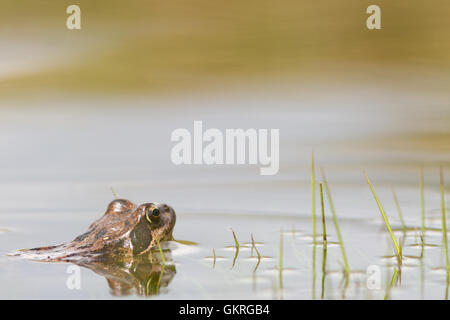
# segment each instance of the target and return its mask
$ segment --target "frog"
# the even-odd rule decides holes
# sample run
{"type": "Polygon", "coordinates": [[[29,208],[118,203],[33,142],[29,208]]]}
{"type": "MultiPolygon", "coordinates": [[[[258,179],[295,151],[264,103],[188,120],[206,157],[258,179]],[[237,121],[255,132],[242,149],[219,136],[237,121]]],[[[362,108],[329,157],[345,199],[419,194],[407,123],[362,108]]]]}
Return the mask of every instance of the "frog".
{"type": "Polygon", "coordinates": [[[172,233],[176,222],[176,214],[173,208],[165,204],[153,202],[142,204],[138,206],[126,199],[116,199],[109,203],[103,216],[91,224],[86,232],[78,236],[72,241],[56,245],[20,250],[19,254],[33,260],[56,262],[77,262],[102,260],[103,261],[119,261],[129,259],[137,259],[144,256],[152,250],[161,248],[161,242],[174,240],[172,233]]]}

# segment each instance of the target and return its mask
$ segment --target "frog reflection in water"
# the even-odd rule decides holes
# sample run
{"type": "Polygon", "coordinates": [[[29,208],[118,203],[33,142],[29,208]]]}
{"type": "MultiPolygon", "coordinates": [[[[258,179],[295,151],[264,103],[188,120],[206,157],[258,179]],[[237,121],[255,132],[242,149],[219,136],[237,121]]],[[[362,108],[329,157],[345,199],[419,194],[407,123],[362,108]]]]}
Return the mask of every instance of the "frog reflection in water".
{"type": "MultiPolygon", "coordinates": [[[[174,265],[162,263],[160,253],[155,251],[150,251],[149,255],[133,258],[133,260],[112,262],[102,261],[78,262],[77,265],[90,269],[101,276],[105,277],[110,288],[110,293],[115,296],[121,296],[133,294],[148,296],[157,295],[166,291],[169,284],[176,274],[176,270],[174,265]]],[[[164,251],[164,257],[166,261],[171,261],[170,251],[164,251]]]]}
{"type": "MultiPolygon", "coordinates": [[[[106,278],[113,294],[128,294],[134,286],[137,293],[147,295],[157,292],[160,286],[167,286],[175,274],[175,266],[168,264],[166,266],[158,250],[161,241],[168,241],[173,240],[172,232],[176,221],[175,211],[168,205],[156,203],[147,203],[137,206],[128,200],[116,199],[109,204],[105,213],[100,219],[91,224],[87,232],[77,237],[73,241],[59,245],[21,250],[21,255],[33,260],[53,262],[70,262],[90,269],[106,278]]],[[[164,260],[171,262],[170,252],[164,250],[164,260]]]]}

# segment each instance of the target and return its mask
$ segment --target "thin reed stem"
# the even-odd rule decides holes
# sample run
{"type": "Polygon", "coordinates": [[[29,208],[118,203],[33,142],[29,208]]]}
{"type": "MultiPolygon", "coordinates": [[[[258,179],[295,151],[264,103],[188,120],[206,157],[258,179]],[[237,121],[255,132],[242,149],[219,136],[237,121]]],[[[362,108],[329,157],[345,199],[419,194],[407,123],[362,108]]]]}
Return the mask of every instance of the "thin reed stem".
{"type": "Polygon", "coordinates": [[[392,189],[392,192],[394,200],[397,210],[402,227],[403,233],[407,232],[406,231],[406,226],[404,221],[402,212],[398,199],[397,195],[394,189],[392,189]]]}
{"type": "Polygon", "coordinates": [[[425,233],[425,210],[424,191],[424,170],[423,166],[421,166],[420,171],[420,202],[421,222],[421,231],[424,236],[425,233]]]}
{"type": "Polygon", "coordinates": [[[441,211],[441,219],[443,238],[443,242],[445,250],[446,265],[446,269],[448,273],[450,271],[449,258],[448,250],[447,231],[446,219],[445,200],[445,193],[444,178],[443,169],[441,165],[440,170],[440,189],[441,211]]]}
{"type": "Polygon", "coordinates": [[[164,254],[159,241],[157,238],[156,240],[158,247],[162,263],[164,266],[166,263],[166,262],[164,254]]]}
{"type": "Polygon", "coordinates": [[[350,270],[344,246],[342,237],[338,223],[337,218],[337,216],[332,198],[329,186],[323,168],[321,168],[322,177],[327,195],[328,202],[332,213],[332,219],[334,224],[338,239],[344,264],[344,268],[346,275],[348,275],[350,270]]]}
{"type": "Polygon", "coordinates": [[[316,224],[315,205],[315,168],[314,155],[314,151],[312,152],[311,165],[311,184],[312,204],[312,217],[313,239],[313,243],[316,244],[316,224]]]}
{"type": "Polygon", "coordinates": [[[366,172],[364,171],[365,176],[374,197],[377,203],[380,212],[382,216],[385,223],[387,229],[391,237],[393,243],[395,247],[399,261],[400,264],[401,260],[401,250],[394,235],[386,214],[377,195],[371,182],[366,172]]]}
{"type": "Polygon", "coordinates": [[[321,209],[322,226],[323,232],[323,244],[325,248],[327,244],[327,242],[326,225],[325,220],[324,207],[323,194],[323,190],[322,183],[319,184],[320,189],[320,193],[321,209]]]}

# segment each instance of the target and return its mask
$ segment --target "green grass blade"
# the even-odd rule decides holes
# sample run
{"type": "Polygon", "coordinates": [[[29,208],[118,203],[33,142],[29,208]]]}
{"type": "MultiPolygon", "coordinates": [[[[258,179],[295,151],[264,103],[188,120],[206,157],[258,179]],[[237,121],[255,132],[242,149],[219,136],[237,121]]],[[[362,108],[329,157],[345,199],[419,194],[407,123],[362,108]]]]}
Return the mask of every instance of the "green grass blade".
{"type": "Polygon", "coordinates": [[[444,299],[447,300],[448,300],[449,290],[450,275],[448,271],[447,273],[446,278],[446,284],[445,295],[444,299]]]}
{"type": "Polygon", "coordinates": [[[112,187],[110,188],[114,198],[117,199],[118,199],[118,197],[116,193],[112,187]]]}
{"type": "Polygon", "coordinates": [[[316,246],[314,243],[313,247],[312,258],[312,299],[315,300],[316,296],[315,294],[316,284],[316,246]]]}
{"type": "Polygon", "coordinates": [[[403,232],[405,233],[406,231],[406,226],[404,221],[402,212],[398,199],[397,195],[394,189],[392,189],[392,192],[394,200],[398,213],[399,217],[402,227],[403,232]]]}
{"type": "Polygon", "coordinates": [[[384,300],[388,300],[389,298],[391,289],[392,289],[397,281],[398,273],[399,275],[399,269],[396,268],[394,272],[390,283],[388,287],[387,288],[386,293],[384,299],[384,300]]]}
{"type": "MultiPolygon", "coordinates": [[[[164,274],[165,268],[165,264],[163,264],[161,270],[157,283],[155,289],[155,294],[159,294],[161,285],[161,281],[164,274]]],[[[150,279],[149,279],[148,283],[150,286],[151,282],[150,279]]]]}
{"type": "Polygon", "coordinates": [[[421,247],[421,251],[420,258],[423,258],[424,256],[424,247],[425,243],[424,242],[424,238],[423,234],[420,235],[421,247]]]}
{"type": "Polygon", "coordinates": [[[447,273],[450,269],[449,260],[448,250],[447,231],[446,219],[445,200],[445,193],[444,178],[443,169],[441,165],[440,170],[440,190],[441,212],[441,222],[442,224],[443,242],[445,250],[446,266],[447,273]]]}
{"type": "Polygon", "coordinates": [[[316,224],[315,205],[315,169],[314,156],[314,152],[312,152],[311,165],[311,184],[312,204],[312,217],[313,237],[313,243],[316,244],[316,224]]]}
{"type": "Polygon", "coordinates": [[[235,243],[236,248],[240,248],[238,247],[240,246],[235,233],[233,229],[231,229],[235,243]]]}
{"type": "Polygon", "coordinates": [[[324,299],[325,289],[326,266],[327,248],[327,241],[326,226],[324,210],[323,191],[322,183],[320,183],[319,186],[320,192],[321,214],[322,223],[323,241],[323,249],[322,268],[321,297],[322,301],[324,299]]]}
{"type": "Polygon", "coordinates": [[[235,249],[236,247],[235,255],[233,259],[232,265],[231,269],[235,268],[234,267],[239,254],[239,243],[235,234],[234,230],[232,229],[231,229],[235,243],[235,249]]]}
{"type": "Polygon", "coordinates": [[[423,165],[420,170],[420,202],[421,222],[421,231],[424,236],[425,233],[425,210],[424,191],[424,172],[423,165]]]}
{"type": "Polygon", "coordinates": [[[254,249],[257,255],[258,259],[261,259],[261,256],[259,250],[257,249],[256,244],[254,240],[253,236],[251,233],[252,249],[254,249]]]}
{"type": "Polygon", "coordinates": [[[325,281],[327,272],[326,271],[327,250],[327,246],[325,244],[323,248],[322,267],[322,272],[321,291],[321,297],[322,301],[324,299],[325,289],[325,281]]]}
{"type": "Polygon", "coordinates": [[[401,261],[401,251],[396,239],[394,235],[386,214],[377,195],[371,182],[366,172],[364,171],[365,176],[374,197],[377,203],[380,212],[382,216],[388,231],[391,237],[393,243],[397,252],[398,257],[401,261]]]}
{"type": "Polygon", "coordinates": [[[324,207],[323,194],[323,190],[322,183],[319,184],[320,190],[320,194],[321,212],[322,223],[323,241],[323,246],[326,247],[327,243],[326,225],[325,220],[324,207]]]}
{"type": "Polygon", "coordinates": [[[280,238],[279,257],[278,269],[279,273],[279,284],[281,290],[283,287],[283,280],[282,276],[283,264],[283,233],[281,229],[280,231],[280,238]]]}
{"type": "Polygon", "coordinates": [[[335,228],[339,243],[343,260],[344,262],[344,268],[347,275],[349,274],[349,266],[345,250],[341,233],[339,227],[337,219],[337,217],[334,205],[329,187],[325,174],[323,169],[321,168],[322,177],[327,195],[328,202],[332,213],[332,218],[335,228]]]}
{"type": "Polygon", "coordinates": [[[176,240],[174,239],[173,241],[177,242],[184,245],[198,245],[198,243],[196,242],[185,240],[176,240]]]}
{"type": "Polygon", "coordinates": [[[161,258],[162,264],[164,265],[166,264],[166,260],[165,259],[164,254],[159,241],[158,240],[157,238],[156,241],[158,245],[159,251],[161,258]]]}
{"type": "Polygon", "coordinates": [[[261,256],[258,249],[257,250],[256,245],[252,234],[251,233],[252,249],[254,249],[257,255],[257,263],[253,271],[254,274],[257,270],[260,264],[261,258],[261,256]]]}

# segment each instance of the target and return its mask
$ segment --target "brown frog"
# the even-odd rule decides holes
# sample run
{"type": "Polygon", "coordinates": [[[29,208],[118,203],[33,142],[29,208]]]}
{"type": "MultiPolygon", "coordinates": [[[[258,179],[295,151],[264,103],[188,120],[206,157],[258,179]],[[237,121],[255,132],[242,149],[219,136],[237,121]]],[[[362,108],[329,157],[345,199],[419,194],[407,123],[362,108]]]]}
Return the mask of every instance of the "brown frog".
{"type": "Polygon", "coordinates": [[[21,254],[31,259],[45,261],[60,261],[73,262],[101,260],[106,261],[111,261],[142,256],[153,248],[158,248],[158,242],[173,240],[172,232],[176,221],[175,211],[169,205],[156,203],[147,203],[137,206],[126,199],[116,199],[109,204],[105,213],[100,219],[91,224],[88,230],[70,242],[54,246],[43,247],[21,250],[21,254]]]}

